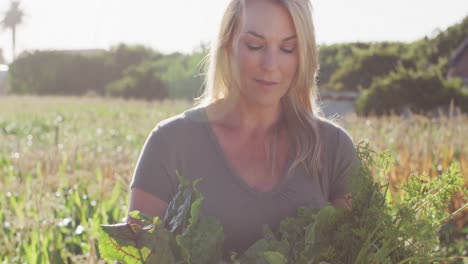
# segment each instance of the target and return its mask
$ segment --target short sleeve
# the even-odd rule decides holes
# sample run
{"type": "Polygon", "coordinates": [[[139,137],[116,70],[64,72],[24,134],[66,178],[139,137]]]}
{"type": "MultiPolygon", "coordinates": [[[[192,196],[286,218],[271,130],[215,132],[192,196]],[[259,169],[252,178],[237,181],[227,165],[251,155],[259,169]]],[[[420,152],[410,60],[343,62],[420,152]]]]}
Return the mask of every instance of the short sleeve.
{"type": "Polygon", "coordinates": [[[170,153],[169,144],[161,127],[158,126],[152,130],[145,142],[139,157],[134,171],[133,178],[130,185],[130,189],[134,188],[138,188],[153,195],[162,200],[169,203],[175,193],[176,185],[175,167],[171,159],[172,154],[170,153]]]}
{"type": "Polygon", "coordinates": [[[336,138],[336,149],[333,156],[329,158],[333,159],[331,161],[332,166],[330,178],[330,184],[329,201],[344,197],[348,192],[348,186],[350,182],[351,175],[358,164],[358,159],[355,151],[355,147],[353,142],[351,138],[342,128],[338,128],[336,138]]]}

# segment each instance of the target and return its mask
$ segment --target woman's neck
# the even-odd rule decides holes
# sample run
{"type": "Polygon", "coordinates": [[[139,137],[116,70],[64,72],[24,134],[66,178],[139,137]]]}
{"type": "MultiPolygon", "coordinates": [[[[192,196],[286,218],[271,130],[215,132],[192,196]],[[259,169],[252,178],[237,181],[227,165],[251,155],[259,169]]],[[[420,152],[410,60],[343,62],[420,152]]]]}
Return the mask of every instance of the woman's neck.
{"type": "Polygon", "coordinates": [[[219,124],[236,130],[240,133],[248,135],[263,135],[272,133],[279,125],[282,118],[282,108],[279,101],[276,105],[266,106],[261,106],[249,104],[248,102],[234,98],[235,99],[223,99],[214,104],[213,114],[214,122],[219,124]]]}

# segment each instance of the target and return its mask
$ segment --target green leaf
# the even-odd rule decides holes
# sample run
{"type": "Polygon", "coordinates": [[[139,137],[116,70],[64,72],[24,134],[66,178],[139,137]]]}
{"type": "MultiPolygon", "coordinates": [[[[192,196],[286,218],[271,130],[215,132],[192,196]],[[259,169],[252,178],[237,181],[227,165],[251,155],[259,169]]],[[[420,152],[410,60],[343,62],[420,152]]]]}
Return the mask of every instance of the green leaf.
{"type": "MultiPolygon", "coordinates": [[[[175,263],[175,259],[171,249],[171,233],[165,229],[157,217],[155,217],[153,223],[143,228],[138,225],[132,224],[101,225],[99,233],[99,249],[103,258],[109,260],[116,260],[125,263],[153,263],[170,264],[175,263]]],[[[133,214],[138,217],[137,213],[133,214]]]]}
{"type": "Polygon", "coordinates": [[[264,252],[263,255],[268,264],[286,264],[287,262],[287,260],[285,256],[278,252],[266,251],[268,252],[264,252]]]}
{"type": "Polygon", "coordinates": [[[180,248],[183,260],[187,263],[195,264],[214,263],[218,263],[222,258],[222,248],[224,240],[224,233],[222,225],[214,217],[202,215],[200,211],[203,198],[200,192],[195,188],[199,181],[198,180],[194,182],[192,195],[193,201],[190,210],[190,217],[188,221],[189,223],[182,233],[176,236],[176,241],[180,248]]]}
{"type": "Polygon", "coordinates": [[[272,252],[275,252],[282,256],[287,256],[289,249],[289,245],[287,241],[284,240],[282,241],[265,239],[261,239],[256,242],[244,252],[240,259],[240,263],[251,264],[266,264],[270,263],[267,257],[271,260],[275,259],[276,254],[272,254],[272,252]]]}
{"type": "Polygon", "coordinates": [[[149,229],[146,229],[139,241],[143,245],[145,245],[144,250],[149,253],[144,257],[146,258],[145,263],[150,263],[171,264],[175,263],[175,257],[171,245],[174,239],[172,233],[165,229],[162,224],[156,224],[156,221],[153,225],[149,226],[149,229]]]}
{"type": "Polygon", "coordinates": [[[99,232],[99,250],[101,255],[104,259],[112,261],[116,260],[125,263],[143,263],[143,262],[136,244],[141,229],[136,225],[132,225],[124,223],[119,224],[109,225],[101,225],[99,232]]]}
{"type": "Polygon", "coordinates": [[[164,221],[166,228],[170,231],[176,233],[180,233],[187,224],[188,219],[190,214],[190,210],[194,199],[192,196],[194,191],[189,182],[178,175],[179,180],[179,184],[178,191],[174,197],[169,204],[165,214],[164,221]]]}
{"type": "Polygon", "coordinates": [[[129,213],[129,216],[135,219],[140,221],[143,225],[144,226],[150,225],[154,223],[155,220],[150,216],[140,212],[136,210],[129,213]]]}
{"type": "Polygon", "coordinates": [[[320,209],[303,208],[299,208],[297,217],[284,219],[280,224],[280,230],[281,240],[284,240],[288,242],[290,248],[289,252],[288,257],[291,263],[303,263],[299,261],[304,258],[302,255],[311,255],[304,251],[308,249],[308,245],[314,242],[313,235],[307,230],[313,230],[313,225],[316,220],[316,216],[320,209]]]}

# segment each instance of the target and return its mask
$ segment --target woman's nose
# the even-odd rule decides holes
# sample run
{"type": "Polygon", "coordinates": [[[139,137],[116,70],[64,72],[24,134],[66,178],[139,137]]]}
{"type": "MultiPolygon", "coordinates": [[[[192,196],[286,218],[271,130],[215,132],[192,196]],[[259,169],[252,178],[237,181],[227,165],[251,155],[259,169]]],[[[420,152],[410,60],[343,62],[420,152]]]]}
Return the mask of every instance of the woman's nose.
{"type": "Polygon", "coordinates": [[[262,57],[261,65],[262,69],[266,70],[267,71],[271,71],[275,70],[278,66],[277,55],[274,50],[270,48],[266,48],[262,57]]]}

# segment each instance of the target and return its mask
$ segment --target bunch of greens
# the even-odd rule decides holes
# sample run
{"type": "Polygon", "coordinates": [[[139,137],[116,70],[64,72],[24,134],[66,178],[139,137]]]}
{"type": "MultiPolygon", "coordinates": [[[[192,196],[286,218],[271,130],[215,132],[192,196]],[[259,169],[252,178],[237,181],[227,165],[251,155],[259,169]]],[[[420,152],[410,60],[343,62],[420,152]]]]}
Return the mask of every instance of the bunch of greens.
{"type": "Polygon", "coordinates": [[[214,218],[200,213],[200,209],[203,198],[201,193],[195,188],[199,181],[195,181],[192,186],[186,181],[179,177],[180,183],[178,192],[169,205],[163,222],[159,217],[152,218],[137,211],[130,212],[129,216],[140,221],[144,225],[130,224],[101,225],[99,233],[99,246],[101,257],[110,260],[116,260],[122,263],[160,263],[164,264],[187,263],[218,263],[222,256],[222,247],[224,239],[224,233],[221,224],[214,218]]]}
{"type": "MultiPolygon", "coordinates": [[[[281,222],[278,230],[264,229],[264,236],[243,253],[230,255],[230,263],[243,264],[274,264],[331,263],[335,264],[362,263],[427,263],[443,259],[434,255],[434,250],[438,244],[438,231],[441,225],[456,213],[466,208],[467,204],[451,215],[446,214],[446,206],[455,192],[461,190],[463,183],[459,169],[453,164],[447,172],[431,179],[424,175],[410,177],[407,183],[399,187],[404,191],[403,195],[391,201],[388,191],[388,184],[382,184],[372,180],[371,168],[380,168],[380,173],[385,175],[392,163],[388,153],[378,154],[371,150],[367,144],[358,144],[357,151],[361,164],[352,175],[350,189],[352,196],[352,209],[348,210],[327,206],[321,209],[299,208],[297,216],[285,219],[281,222]]],[[[189,264],[223,263],[222,256],[224,235],[221,224],[215,219],[200,213],[200,208],[203,197],[196,189],[197,180],[191,185],[180,177],[181,184],[178,193],[170,204],[163,222],[158,218],[150,218],[138,212],[131,212],[130,216],[144,222],[144,227],[132,224],[102,225],[100,232],[100,252],[104,258],[125,263],[180,263],[189,264]]]]}

